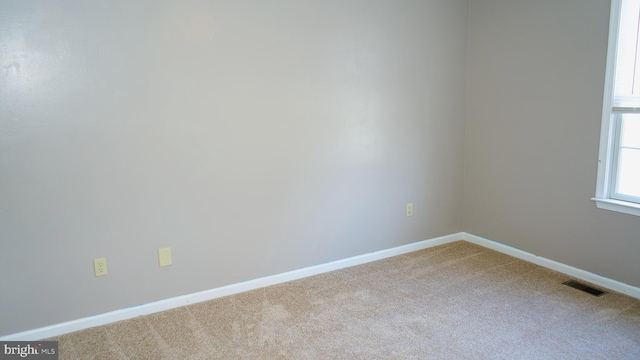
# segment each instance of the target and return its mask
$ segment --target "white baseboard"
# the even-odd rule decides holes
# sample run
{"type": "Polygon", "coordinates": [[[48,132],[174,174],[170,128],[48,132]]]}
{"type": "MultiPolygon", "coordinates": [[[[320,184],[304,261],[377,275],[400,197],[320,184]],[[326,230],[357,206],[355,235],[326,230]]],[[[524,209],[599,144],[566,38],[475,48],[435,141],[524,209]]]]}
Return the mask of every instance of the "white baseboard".
{"type": "Polygon", "coordinates": [[[533,254],[486,238],[467,233],[462,233],[462,239],[469,242],[515,257],[565,274],[578,279],[621,293],[640,299],[640,288],[636,287],[611,279],[580,269],[542,257],[533,254]]]}
{"type": "Polygon", "coordinates": [[[533,263],[603,287],[615,291],[640,299],[640,288],[623,283],[523,251],[495,241],[464,232],[458,233],[421,241],[397,247],[304,268],[288,272],[199,292],[123,309],[54,325],[0,337],[0,341],[33,341],[57,336],[76,331],[175,308],[269,286],[378,260],[460,240],[464,240],[533,263]]]}
{"type": "Polygon", "coordinates": [[[457,233],[370,253],[308,267],[270,276],[208,290],[114,311],[58,324],[0,337],[0,341],[33,341],[57,336],[72,332],[158,312],[256,289],[268,286],[291,281],[311,276],[378,260],[456,241],[463,239],[464,233],[457,233]]]}

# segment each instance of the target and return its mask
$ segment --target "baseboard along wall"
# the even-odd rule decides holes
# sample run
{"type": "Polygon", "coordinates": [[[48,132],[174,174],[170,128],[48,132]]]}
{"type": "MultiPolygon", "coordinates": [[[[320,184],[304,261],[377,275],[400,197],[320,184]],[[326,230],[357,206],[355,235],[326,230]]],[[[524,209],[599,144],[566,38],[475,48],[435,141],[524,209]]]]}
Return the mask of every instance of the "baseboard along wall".
{"type": "Polygon", "coordinates": [[[456,241],[463,240],[536,264],[603,287],[615,291],[640,299],[640,288],[629,285],[523,251],[495,241],[464,232],[460,232],[379,251],[321,264],[270,276],[181,296],[141,305],[31,330],[0,337],[0,341],[31,341],[58,336],[63,334],[116,322],[196,303],[210,300],[268,286],[291,281],[315,275],[358,265],[391,257],[456,241]]]}
{"type": "Polygon", "coordinates": [[[493,240],[467,233],[462,233],[461,239],[511,256],[548,268],[581,280],[586,281],[599,286],[640,299],[640,288],[636,287],[599,275],[539,256],[533,254],[501,243],[493,240]]]}

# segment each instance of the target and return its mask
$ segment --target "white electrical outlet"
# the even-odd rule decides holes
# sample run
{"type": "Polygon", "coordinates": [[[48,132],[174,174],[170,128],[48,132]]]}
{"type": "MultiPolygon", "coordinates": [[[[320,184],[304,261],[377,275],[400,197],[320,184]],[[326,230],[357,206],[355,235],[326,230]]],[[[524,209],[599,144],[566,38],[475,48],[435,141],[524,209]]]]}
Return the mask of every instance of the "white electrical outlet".
{"type": "Polygon", "coordinates": [[[167,266],[172,265],[171,252],[170,246],[165,248],[162,248],[158,249],[159,266],[164,267],[162,266],[167,266]]]}
{"type": "Polygon", "coordinates": [[[409,216],[413,216],[413,203],[409,203],[407,204],[406,205],[406,216],[409,217],[409,216]]]}
{"type": "Polygon", "coordinates": [[[97,258],[99,259],[94,259],[94,273],[96,277],[101,276],[107,275],[107,269],[106,258],[97,258]]]}

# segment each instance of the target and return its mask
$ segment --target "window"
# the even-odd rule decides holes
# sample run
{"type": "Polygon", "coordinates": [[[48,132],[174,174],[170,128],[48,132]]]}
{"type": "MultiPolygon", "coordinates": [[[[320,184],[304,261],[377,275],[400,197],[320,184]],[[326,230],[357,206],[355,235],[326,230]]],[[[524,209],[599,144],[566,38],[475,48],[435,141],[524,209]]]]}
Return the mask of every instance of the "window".
{"type": "Polygon", "coordinates": [[[611,14],[604,101],[596,195],[593,199],[599,208],[640,216],[640,44],[639,40],[640,28],[640,0],[613,0],[611,4],[611,14]]]}

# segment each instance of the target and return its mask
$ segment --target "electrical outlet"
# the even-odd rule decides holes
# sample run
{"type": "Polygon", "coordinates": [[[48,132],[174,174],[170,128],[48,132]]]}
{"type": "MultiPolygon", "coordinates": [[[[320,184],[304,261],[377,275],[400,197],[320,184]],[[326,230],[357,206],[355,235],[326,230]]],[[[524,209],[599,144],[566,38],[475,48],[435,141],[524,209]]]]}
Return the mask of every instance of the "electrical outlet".
{"type": "Polygon", "coordinates": [[[165,248],[162,248],[158,249],[159,266],[164,267],[162,266],[167,266],[172,265],[171,252],[170,246],[165,248]]]}
{"type": "Polygon", "coordinates": [[[409,216],[413,216],[413,203],[409,203],[407,204],[406,205],[406,216],[409,217],[409,216]]]}
{"type": "Polygon", "coordinates": [[[94,272],[96,277],[101,276],[107,275],[107,269],[106,258],[97,258],[99,259],[94,259],[94,272]]]}

